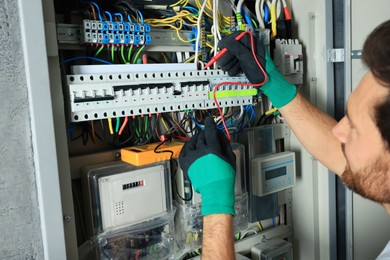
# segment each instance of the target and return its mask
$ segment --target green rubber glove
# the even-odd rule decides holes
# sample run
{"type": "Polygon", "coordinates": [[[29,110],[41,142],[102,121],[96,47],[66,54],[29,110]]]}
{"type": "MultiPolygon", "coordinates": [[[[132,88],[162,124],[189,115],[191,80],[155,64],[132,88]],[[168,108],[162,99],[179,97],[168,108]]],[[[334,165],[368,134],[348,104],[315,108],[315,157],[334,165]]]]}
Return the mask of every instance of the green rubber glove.
{"type": "Polygon", "coordinates": [[[200,133],[193,136],[184,146],[181,151],[179,158],[180,166],[184,174],[188,174],[194,188],[195,192],[200,193],[202,198],[202,215],[221,214],[221,213],[235,215],[234,205],[235,197],[234,189],[235,183],[235,156],[232,150],[229,142],[222,132],[217,131],[213,118],[206,118],[204,130],[200,133]]]}
{"type": "Polygon", "coordinates": [[[266,64],[266,70],[268,78],[265,84],[260,88],[263,92],[269,98],[272,103],[274,107],[279,108],[284,106],[294,99],[297,93],[297,89],[296,86],[290,83],[283,77],[274,64],[267,51],[265,52],[266,64]]]}
{"type": "MultiPolygon", "coordinates": [[[[264,75],[256,62],[252,53],[252,46],[249,34],[247,34],[239,40],[234,39],[243,32],[240,31],[224,37],[217,46],[221,49],[225,48],[229,51],[223,55],[217,62],[223,71],[227,71],[230,76],[234,76],[242,71],[251,83],[256,84],[262,83],[264,79],[264,75]]],[[[261,39],[254,37],[254,43],[253,45],[255,53],[260,64],[265,68],[267,75],[267,81],[260,89],[271,101],[274,107],[280,108],[288,104],[291,100],[295,98],[297,92],[296,87],[288,82],[280,73],[275,66],[272,60],[265,49],[261,39]]]]}

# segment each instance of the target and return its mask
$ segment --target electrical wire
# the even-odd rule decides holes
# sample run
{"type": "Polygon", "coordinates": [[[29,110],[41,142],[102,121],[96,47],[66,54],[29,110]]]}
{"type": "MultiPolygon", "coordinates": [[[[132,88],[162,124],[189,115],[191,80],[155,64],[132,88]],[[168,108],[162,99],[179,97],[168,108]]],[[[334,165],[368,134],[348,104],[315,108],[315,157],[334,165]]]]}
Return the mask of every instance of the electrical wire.
{"type": "Polygon", "coordinates": [[[128,51],[127,59],[128,63],[131,63],[131,54],[133,49],[133,45],[130,45],[130,47],[128,51]]]}
{"type": "Polygon", "coordinates": [[[144,45],[142,46],[141,46],[135,55],[132,63],[135,64],[137,61],[138,57],[145,47],[145,45],[144,45]]]}
{"type": "Polygon", "coordinates": [[[112,16],[110,12],[106,11],[104,13],[108,15],[109,17],[110,22],[114,21],[112,20],[112,16]]]}
{"type": "Polygon", "coordinates": [[[85,56],[77,56],[79,57],[75,57],[65,60],[61,61],[60,64],[60,65],[71,62],[78,60],[84,59],[88,59],[100,62],[106,64],[112,64],[112,63],[95,57],[85,56]]]}
{"type": "Polygon", "coordinates": [[[110,118],[106,119],[108,120],[109,130],[111,135],[115,134],[114,133],[112,123],[112,119],[110,118]]]}
{"type": "Polygon", "coordinates": [[[260,231],[263,231],[263,228],[260,221],[257,221],[257,225],[258,225],[260,231]]]}
{"type": "Polygon", "coordinates": [[[124,130],[126,125],[127,125],[128,121],[128,116],[125,116],[124,122],[123,123],[118,133],[120,136],[124,130]]]}
{"type": "Polygon", "coordinates": [[[94,7],[90,2],[89,5],[91,7],[93,15],[93,19],[96,20],[96,12],[94,7]]]}
{"type": "Polygon", "coordinates": [[[243,33],[245,34],[249,34],[251,43],[251,51],[256,63],[262,72],[264,76],[264,78],[263,82],[256,84],[239,83],[235,82],[223,82],[216,85],[213,90],[213,96],[214,102],[220,115],[221,115],[222,122],[224,126],[227,137],[230,142],[231,139],[230,134],[226,125],[225,119],[224,119],[222,111],[216,97],[216,92],[219,87],[223,85],[233,85],[246,86],[259,87],[265,84],[267,80],[267,75],[264,69],[258,60],[255,52],[253,35],[251,32],[247,31],[243,33]]]}
{"type": "Polygon", "coordinates": [[[121,55],[123,63],[126,64],[127,63],[126,59],[124,55],[124,45],[122,45],[121,48],[121,55]]]}
{"type": "Polygon", "coordinates": [[[167,139],[164,139],[163,141],[154,148],[154,153],[170,153],[170,157],[169,159],[170,161],[173,157],[174,155],[174,152],[170,150],[159,150],[158,152],[158,150],[162,145],[166,143],[167,139]]]}
{"type": "Polygon", "coordinates": [[[195,64],[198,64],[199,46],[201,31],[201,23],[202,17],[207,1],[208,0],[204,0],[204,1],[199,12],[197,23],[197,35],[195,45],[195,64]]]}
{"type": "Polygon", "coordinates": [[[101,52],[104,48],[106,46],[102,45],[97,51],[94,56],[97,57],[101,52]]]}
{"type": "Polygon", "coordinates": [[[97,8],[98,14],[100,21],[103,21],[100,11],[100,9],[98,5],[94,2],[88,2],[88,3],[93,5],[94,7],[95,5],[96,10],[97,8]]]}

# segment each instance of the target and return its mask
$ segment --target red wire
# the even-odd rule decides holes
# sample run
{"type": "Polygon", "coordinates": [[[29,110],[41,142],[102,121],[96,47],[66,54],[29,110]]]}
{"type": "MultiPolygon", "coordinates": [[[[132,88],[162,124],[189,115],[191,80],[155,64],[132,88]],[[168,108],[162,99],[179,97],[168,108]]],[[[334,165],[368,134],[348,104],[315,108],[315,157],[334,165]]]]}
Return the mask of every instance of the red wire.
{"type": "Polygon", "coordinates": [[[251,48],[253,56],[258,66],[262,72],[264,76],[264,78],[263,82],[255,84],[247,83],[227,82],[222,82],[216,85],[213,90],[213,96],[214,102],[217,107],[218,111],[220,114],[222,121],[227,137],[227,138],[230,142],[231,139],[230,134],[227,128],[222,111],[218,102],[217,103],[216,93],[217,89],[222,85],[231,84],[229,85],[249,86],[258,87],[263,85],[265,84],[267,80],[267,76],[265,71],[258,60],[254,49],[254,41],[252,32],[246,31],[245,34],[249,34],[250,35],[251,43],[251,48]]]}
{"type": "Polygon", "coordinates": [[[128,115],[127,117],[126,115],[123,123],[120,129],[118,134],[121,135],[128,121],[128,115]]]}

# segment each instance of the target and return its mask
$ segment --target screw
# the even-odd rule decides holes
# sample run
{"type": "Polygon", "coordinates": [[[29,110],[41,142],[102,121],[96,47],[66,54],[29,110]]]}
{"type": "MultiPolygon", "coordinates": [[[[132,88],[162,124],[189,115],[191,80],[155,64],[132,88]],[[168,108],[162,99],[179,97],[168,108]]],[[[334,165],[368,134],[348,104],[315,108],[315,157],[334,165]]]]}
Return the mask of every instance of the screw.
{"type": "Polygon", "coordinates": [[[71,221],[71,217],[67,215],[64,216],[64,221],[65,223],[69,223],[71,221]]]}

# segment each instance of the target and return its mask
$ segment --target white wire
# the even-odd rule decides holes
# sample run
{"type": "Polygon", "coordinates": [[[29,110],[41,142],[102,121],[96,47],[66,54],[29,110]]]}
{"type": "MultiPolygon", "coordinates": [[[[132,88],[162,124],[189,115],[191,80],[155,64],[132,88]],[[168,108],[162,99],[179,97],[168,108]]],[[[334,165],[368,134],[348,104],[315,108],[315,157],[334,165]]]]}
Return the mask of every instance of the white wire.
{"type": "Polygon", "coordinates": [[[244,0],[239,0],[238,4],[237,5],[237,12],[241,12],[241,10],[244,0]]]}
{"type": "Polygon", "coordinates": [[[254,230],[249,229],[249,230],[246,231],[242,234],[241,239],[242,239],[250,232],[254,232],[252,233],[256,234],[258,233],[254,230]]]}
{"type": "Polygon", "coordinates": [[[240,114],[236,117],[233,116],[233,119],[237,121],[241,119],[244,114],[244,106],[240,106],[240,114]]]}
{"type": "Polygon", "coordinates": [[[201,32],[201,29],[200,31],[202,17],[207,1],[208,0],[204,0],[204,1],[199,12],[197,23],[197,36],[195,44],[195,61],[194,59],[195,64],[198,64],[199,61],[198,57],[199,49],[199,44],[201,32]]]}
{"type": "Polygon", "coordinates": [[[282,5],[284,5],[280,3],[280,0],[261,0],[260,7],[261,18],[262,17],[264,17],[264,10],[263,8],[264,4],[267,4],[269,10],[271,10],[271,5],[273,1],[276,1],[276,10],[277,14],[276,15],[276,19],[278,19],[280,17],[281,13],[282,5]]]}
{"type": "Polygon", "coordinates": [[[262,29],[266,28],[265,27],[264,23],[263,18],[260,11],[260,1],[262,0],[256,0],[255,5],[255,9],[256,15],[259,25],[260,28],[262,29]]]}
{"type": "MultiPolygon", "coordinates": [[[[218,0],[213,0],[213,25],[212,29],[214,37],[214,56],[218,55],[217,54],[218,43],[219,41],[218,37],[220,37],[219,27],[218,24],[218,13],[217,15],[218,7],[218,0]]],[[[218,68],[217,67],[217,65],[215,62],[213,65],[214,69],[218,68]]]]}
{"type": "Polygon", "coordinates": [[[213,24],[216,24],[216,30],[218,38],[218,40],[221,40],[222,38],[219,28],[218,19],[218,14],[219,0],[215,0],[215,16],[213,18],[215,17],[216,21],[217,22],[213,24]]]}

